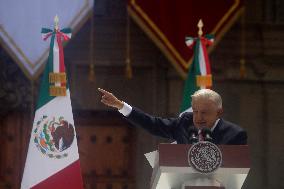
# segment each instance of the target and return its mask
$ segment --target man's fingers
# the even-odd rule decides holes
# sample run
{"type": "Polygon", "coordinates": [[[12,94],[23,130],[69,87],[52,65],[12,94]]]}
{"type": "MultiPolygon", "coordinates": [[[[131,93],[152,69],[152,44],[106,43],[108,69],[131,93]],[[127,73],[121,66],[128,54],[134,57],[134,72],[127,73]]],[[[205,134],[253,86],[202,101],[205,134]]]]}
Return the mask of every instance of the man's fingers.
{"type": "Polygon", "coordinates": [[[111,93],[103,89],[99,88],[97,89],[102,93],[101,102],[106,105],[109,106],[118,108],[120,107],[117,107],[117,103],[118,105],[120,101],[111,93]]]}
{"type": "Polygon", "coordinates": [[[111,95],[111,93],[103,89],[99,88],[97,89],[102,93],[106,95],[111,95]]]}
{"type": "Polygon", "coordinates": [[[114,107],[114,104],[111,102],[107,100],[103,99],[101,99],[101,102],[106,105],[109,106],[114,107]]]}
{"type": "Polygon", "coordinates": [[[108,103],[112,103],[114,100],[113,96],[107,94],[103,94],[101,98],[102,101],[103,99],[103,101],[108,103]]]}
{"type": "Polygon", "coordinates": [[[111,100],[110,96],[104,95],[102,97],[103,100],[109,100],[107,101],[111,100]]]}
{"type": "Polygon", "coordinates": [[[101,102],[107,105],[108,105],[108,101],[104,100],[106,99],[101,99],[101,102]]]}

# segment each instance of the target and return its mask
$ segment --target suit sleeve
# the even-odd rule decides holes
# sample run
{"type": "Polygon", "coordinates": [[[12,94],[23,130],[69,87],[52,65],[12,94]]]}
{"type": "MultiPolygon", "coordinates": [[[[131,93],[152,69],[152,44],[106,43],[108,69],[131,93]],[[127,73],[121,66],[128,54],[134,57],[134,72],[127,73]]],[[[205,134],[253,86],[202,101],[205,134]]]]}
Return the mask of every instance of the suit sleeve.
{"type": "Polygon", "coordinates": [[[153,116],[143,112],[137,108],[133,107],[132,111],[128,117],[125,118],[132,123],[132,124],[143,128],[152,134],[158,136],[171,139],[174,139],[174,134],[179,124],[179,118],[162,118],[153,116]]]}

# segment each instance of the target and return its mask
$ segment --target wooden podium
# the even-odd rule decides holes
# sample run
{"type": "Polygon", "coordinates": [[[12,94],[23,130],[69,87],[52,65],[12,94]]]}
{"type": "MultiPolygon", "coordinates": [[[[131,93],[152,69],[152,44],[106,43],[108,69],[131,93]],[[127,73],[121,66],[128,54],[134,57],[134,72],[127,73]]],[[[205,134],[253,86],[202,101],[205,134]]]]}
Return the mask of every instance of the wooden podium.
{"type": "Polygon", "coordinates": [[[154,169],[153,170],[151,181],[151,189],[241,189],[250,168],[249,151],[247,145],[220,145],[218,146],[222,154],[222,164],[217,170],[212,173],[205,174],[197,172],[196,170],[191,167],[188,161],[188,152],[192,145],[182,144],[160,144],[159,146],[158,155],[156,156],[154,169]]]}

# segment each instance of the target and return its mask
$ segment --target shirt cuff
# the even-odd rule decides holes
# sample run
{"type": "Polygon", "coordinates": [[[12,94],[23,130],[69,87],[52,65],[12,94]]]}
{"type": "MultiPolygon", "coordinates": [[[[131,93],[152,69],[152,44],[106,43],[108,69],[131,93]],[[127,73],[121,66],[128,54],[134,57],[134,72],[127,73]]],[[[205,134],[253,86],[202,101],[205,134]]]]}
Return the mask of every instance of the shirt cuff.
{"type": "Polygon", "coordinates": [[[124,102],[123,103],[123,107],[121,109],[117,110],[122,114],[127,117],[128,115],[129,117],[129,115],[132,111],[132,107],[126,103],[124,102]]]}

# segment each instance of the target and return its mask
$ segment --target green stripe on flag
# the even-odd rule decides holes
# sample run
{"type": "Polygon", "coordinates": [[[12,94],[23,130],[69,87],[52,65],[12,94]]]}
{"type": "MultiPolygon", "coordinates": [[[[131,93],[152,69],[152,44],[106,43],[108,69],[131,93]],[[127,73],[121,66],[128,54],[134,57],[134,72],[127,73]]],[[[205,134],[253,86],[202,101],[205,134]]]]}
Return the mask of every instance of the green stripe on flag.
{"type": "Polygon", "coordinates": [[[46,64],[44,72],[41,83],[39,96],[36,109],[38,109],[44,105],[48,102],[55,98],[54,96],[50,96],[49,93],[49,72],[53,71],[53,51],[55,36],[55,31],[52,35],[50,43],[50,47],[48,59],[47,64],[46,64]]]}
{"type": "Polygon", "coordinates": [[[49,73],[48,64],[47,66],[46,64],[45,69],[42,79],[41,83],[39,96],[36,109],[38,109],[45,105],[48,102],[55,98],[55,97],[49,95],[49,73]]]}
{"type": "Polygon", "coordinates": [[[206,38],[209,40],[210,40],[214,39],[214,35],[212,34],[206,34],[205,37],[206,38]]]}
{"type": "Polygon", "coordinates": [[[54,32],[50,29],[46,28],[42,28],[41,33],[45,33],[54,32]]]}
{"type": "Polygon", "coordinates": [[[72,28],[65,28],[61,30],[60,31],[67,34],[72,32],[71,29],[72,28]]]}
{"type": "MultiPolygon", "coordinates": [[[[49,72],[53,72],[53,57],[54,59],[53,50],[54,46],[55,38],[56,33],[54,32],[53,31],[50,43],[50,47],[48,59],[48,63],[46,64],[48,64],[48,68],[47,68],[49,72]]],[[[48,74],[47,77],[48,79],[48,74]]]]}

